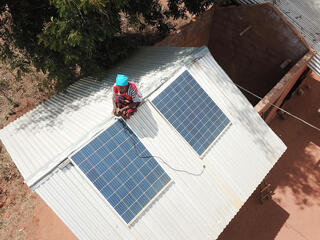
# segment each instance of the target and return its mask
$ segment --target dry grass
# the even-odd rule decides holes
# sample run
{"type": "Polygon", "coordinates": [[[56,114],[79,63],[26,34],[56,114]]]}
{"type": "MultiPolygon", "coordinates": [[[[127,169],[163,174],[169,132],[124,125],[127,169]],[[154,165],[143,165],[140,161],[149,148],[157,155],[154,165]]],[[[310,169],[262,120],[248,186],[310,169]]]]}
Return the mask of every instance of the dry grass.
{"type": "MultiPolygon", "coordinates": [[[[1,142],[0,147],[0,239],[26,239],[23,229],[23,225],[32,214],[34,209],[37,204],[37,200],[38,196],[29,189],[24,183],[23,178],[14,164],[1,142]]],[[[1,64],[0,69],[0,128],[2,128],[40,103],[45,99],[54,94],[53,86],[49,85],[44,74],[39,73],[34,70],[27,74],[24,74],[20,79],[17,75],[16,72],[12,71],[8,66],[1,64]]]]}

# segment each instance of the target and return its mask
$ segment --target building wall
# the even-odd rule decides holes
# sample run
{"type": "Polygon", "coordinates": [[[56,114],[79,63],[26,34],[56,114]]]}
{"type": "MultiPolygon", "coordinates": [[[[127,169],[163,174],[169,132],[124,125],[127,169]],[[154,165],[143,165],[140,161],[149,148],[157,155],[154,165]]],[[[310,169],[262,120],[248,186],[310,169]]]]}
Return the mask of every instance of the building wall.
{"type": "Polygon", "coordinates": [[[320,37],[319,33],[320,17],[320,1],[318,0],[300,1],[302,0],[247,0],[238,0],[239,3],[246,4],[254,4],[259,3],[272,2],[282,13],[296,28],[310,45],[314,49],[318,52],[313,58],[309,64],[309,67],[319,75],[320,75],[320,54],[319,56],[320,48],[320,37]]]}

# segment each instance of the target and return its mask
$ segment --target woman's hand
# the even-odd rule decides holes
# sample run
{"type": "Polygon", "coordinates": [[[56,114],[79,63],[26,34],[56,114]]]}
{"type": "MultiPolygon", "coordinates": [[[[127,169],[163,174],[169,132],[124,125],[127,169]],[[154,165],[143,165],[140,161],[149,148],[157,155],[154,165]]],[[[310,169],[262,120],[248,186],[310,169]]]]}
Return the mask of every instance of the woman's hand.
{"type": "Polygon", "coordinates": [[[117,116],[121,115],[122,111],[122,109],[118,108],[113,108],[113,111],[112,111],[115,116],[117,116]]]}

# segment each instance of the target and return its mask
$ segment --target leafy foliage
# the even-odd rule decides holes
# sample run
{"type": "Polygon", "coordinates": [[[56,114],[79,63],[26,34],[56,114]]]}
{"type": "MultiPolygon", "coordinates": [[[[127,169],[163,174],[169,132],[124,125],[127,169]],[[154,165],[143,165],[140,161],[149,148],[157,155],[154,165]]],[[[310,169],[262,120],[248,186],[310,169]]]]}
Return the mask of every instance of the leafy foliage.
{"type": "Polygon", "coordinates": [[[125,21],[134,28],[136,33],[142,33],[146,27],[150,26],[162,33],[168,32],[173,27],[166,22],[169,17],[179,18],[185,16],[186,10],[196,15],[202,12],[215,0],[184,0],[168,0],[168,10],[154,0],[36,0],[30,1],[12,0],[8,1],[0,0],[0,22],[1,26],[0,33],[0,54],[1,60],[11,64],[12,69],[19,69],[19,78],[21,73],[27,71],[32,62],[37,69],[49,74],[49,78],[58,81],[58,88],[63,89],[74,80],[76,70],[81,69],[80,76],[91,75],[96,75],[120,59],[126,56],[129,51],[140,45],[148,44],[144,35],[131,34],[124,30],[123,25],[125,21]]]}
{"type": "Polygon", "coordinates": [[[171,15],[176,19],[181,17],[185,17],[185,15],[187,11],[191,13],[192,14],[199,15],[205,11],[209,6],[216,2],[219,2],[219,0],[173,0],[169,0],[168,3],[169,11],[169,15],[171,15]]]}

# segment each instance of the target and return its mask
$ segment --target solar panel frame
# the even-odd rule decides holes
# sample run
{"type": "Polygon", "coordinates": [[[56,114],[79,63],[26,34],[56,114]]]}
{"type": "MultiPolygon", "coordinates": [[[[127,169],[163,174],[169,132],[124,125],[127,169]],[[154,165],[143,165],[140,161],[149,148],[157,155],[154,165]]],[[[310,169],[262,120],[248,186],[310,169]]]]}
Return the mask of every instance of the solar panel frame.
{"type": "MultiPolygon", "coordinates": [[[[217,104],[203,88],[199,82],[198,82],[196,77],[191,74],[189,70],[185,67],[182,67],[171,79],[166,82],[155,91],[147,100],[159,114],[169,125],[176,133],[182,141],[184,141],[195,154],[201,159],[203,159],[213,146],[227,130],[232,124],[230,118],[226,113],[222,111],[221,107],[217,104]],[[229,122],[224,128],[215,138],[208,146],[202,154],[199,154],[194,148],[182,135],[178,130],[157,107],[153,102],[153,100],[159,96],[165,89],[173,83],[176,79],[182,75],[186,70],[198,84],[199,84],[202,89],[219,109],[229,120],[229,122]]],[[[180,111],[179,109],[176,111],[180,111]]]]}
{"type": "MultiPolygon", "coordinates": [[[[171,177],[159,163],[154,157],[154,159],[157,163],[163,170],[170,179],[166,184],[162,186],[158,192],[151,198],[149,199],[144,207],[127,223],[117,210],[112,205],[103,195],[101,191],[99,190],[97,186],[95,186],[92,180],[90,180],[89,176],[84,173],[78,165],[72,158],[73,157],[79,152],[86,147],[93,141],[102,133],[110,127],[119,120],[114,120],[116,121],[112,121],[108,124],[100,131],[93,137],[89,140],[82,144],[71,154],[68,157],[69,160],[88,184],[92,186],[93,189],[97,194],[107,205],[123,223],[129,227],[139,218],[148,207],[154,203],[154,202],[158,197],[160,195],[165,191],[167,190],[170,185],[174,182],[173,178],[171,177]]],[[[147,151],[149,151],[143,144],[139,138],[138,138],[136,133],[127,125],[133,133],[139,140],[139,141],[147,151]]],[[[153,182],[152,185],[150,186],[153,186],[153,182]]]]}

